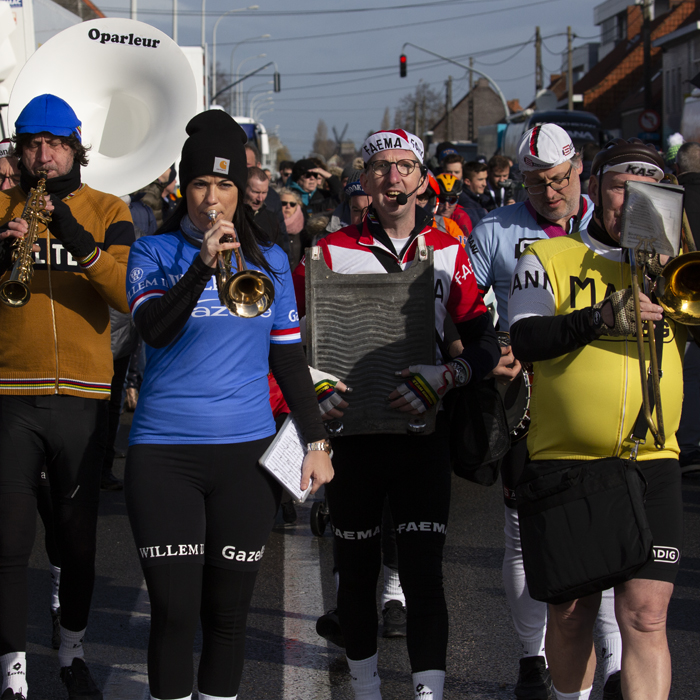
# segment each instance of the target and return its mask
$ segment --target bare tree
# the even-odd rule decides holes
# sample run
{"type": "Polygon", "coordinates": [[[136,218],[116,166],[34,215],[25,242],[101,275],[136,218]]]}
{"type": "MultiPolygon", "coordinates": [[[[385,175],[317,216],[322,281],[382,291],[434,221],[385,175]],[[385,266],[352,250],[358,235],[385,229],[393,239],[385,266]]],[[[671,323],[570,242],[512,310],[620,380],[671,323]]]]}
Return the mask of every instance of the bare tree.
{"type": "Polygon", "coordinates": [[[391,129],[390,110],[388,106],[385,110],[381,123],[380,130],[387,130],[391,129]]]}
{"type": "Polygon", "coordinates": [[[445,109],[444,102],[441,95],[430,87],[427,83],[420,81],[414,93],[404,95],[400,100],[394,116],[394,128],[403,128],[421,137],[426,130],[430,129],[433,124],[443,117],[445,109]]]}

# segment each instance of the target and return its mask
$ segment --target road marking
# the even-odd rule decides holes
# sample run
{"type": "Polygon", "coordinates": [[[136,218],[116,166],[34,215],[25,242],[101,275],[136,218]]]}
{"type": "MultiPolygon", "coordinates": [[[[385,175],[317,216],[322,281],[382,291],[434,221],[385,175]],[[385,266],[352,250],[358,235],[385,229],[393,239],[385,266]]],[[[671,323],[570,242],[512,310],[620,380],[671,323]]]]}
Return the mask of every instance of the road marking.
{"type": "MultiPolygon", "coordinates": [[[[330,697],[330,681],[328,665],[328,643],[315,632],[315,624],[308,619],[314,619],[324,611],[320,571],[319,540],[311,532],[308,525],[308,513],[307,517],[299,517],[299,522],[284,540],[284,632],[285,642],[283,684],[283,700],[304,700],[330,697]]],[[[313,501],[295,505],[300,516],[303,510],[310,511],[313,501]]]]}
{"type": "MultiPolygon", "coordinates": [[[[114,665],[103,690],[103,700],[150,700],[146,664],[136,664],[132,665],[114,665]]],[[[131,630],[142,628],[150,624],[150,604],[145,581],[143,581],[135,606],[130,616],[129,625],[131,630]]]]}

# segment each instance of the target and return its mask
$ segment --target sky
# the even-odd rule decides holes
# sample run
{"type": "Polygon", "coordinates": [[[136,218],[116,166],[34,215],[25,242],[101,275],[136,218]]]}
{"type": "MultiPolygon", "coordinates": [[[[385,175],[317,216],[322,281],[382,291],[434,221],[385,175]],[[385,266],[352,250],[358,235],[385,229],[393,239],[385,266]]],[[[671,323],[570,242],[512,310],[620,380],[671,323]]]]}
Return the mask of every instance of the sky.
{"type": "MultiPolygon", "coordinates": [[[[232,60],[242,75],[274,60],[281,76],[281,92],[267,95],[272,88],[272,67],[243,83],[243,91],[259,105],[256,113],[269,132],[277,133],[295,159],[309,154],[319,119],[326,121],[331,137],[334,126],[340,136],[347,125],[346,137],[359,147],[368,133],[379,128],[387,106],[392,117],[401,97],[414,92],[421,79],[444,96],[447,76],[453,76],[453,105],[468,91],[468,71],[406,46],[408,76],[400,79],[398,63],[404,42],[409,42],[467,65],[473,55],[474,66],[496,81],[507,99],[518,98],[523,107],[533,100],[535,81],[534,29],[538,24],[543,38],[543,60],[546,86],[551,72],[560,72],[568,25],[575,33],[574,47],[599,39],[599,27],[593,26],[593,8],[600,0],[390,0],[356,0],[355,4],[328,0],[252,0],[260,9],[231,13],[221,19],[217,31],[217,61],[228,74],[232,60]]],[[[218,18],[230,10],[247,7],[241,0],[177,0],[179,45],[200,45],[202,6],[205,2],[206,37],[211,61],[213,28],[218,18]]],[[[154,25],[172,37],[172,0],[137,0],[137,19],[154,25]]],[[[129,17],[132,0],[93,0],[106,16],[129,17]]]]}

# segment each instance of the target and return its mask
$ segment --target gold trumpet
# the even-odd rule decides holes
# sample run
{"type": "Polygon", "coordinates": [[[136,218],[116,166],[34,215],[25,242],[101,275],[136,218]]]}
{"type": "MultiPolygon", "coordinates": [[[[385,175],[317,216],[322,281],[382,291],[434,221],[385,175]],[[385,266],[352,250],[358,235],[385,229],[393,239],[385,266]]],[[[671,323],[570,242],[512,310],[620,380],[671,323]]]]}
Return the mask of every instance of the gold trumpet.
{"type": "Polygon", "coordinates": [[[0,301],[9,306],[15,308],[23,306],[30,300],[31,294],[29,286],[34,273],[33,264],[33,247],[38,238],[40,224],[49,224],[52,215],[46,211],[46,182],[47,172],[41,170],[38,185],[30,190],[22,213],[21,218],[28,222],[28,232],[24,237],[15,239],[12,245],[12,269],[9,278],[0,285],[0,301]]]}
{"type": "MultiPolygon", "coordinates": [[[[273,284],[269,277],[260,271],[247,269],[240,246],[233,250],[228,250],[220,252],[217,257],[216,277],[219,299],[234,315],[246,318],[253,318],[259,316],[269,309],[274,300],[275,293],[273,284]],[[237,273],[231,273],[232,259],[235,255],[237,273]]],[[[225,234],[220,238],[219,243],[238,242],[234,228],[234,235],[225,234]]],[[[212,222],[216,220],[218,213],[214,210],[208,210],[207,215],[212,222]]]]}

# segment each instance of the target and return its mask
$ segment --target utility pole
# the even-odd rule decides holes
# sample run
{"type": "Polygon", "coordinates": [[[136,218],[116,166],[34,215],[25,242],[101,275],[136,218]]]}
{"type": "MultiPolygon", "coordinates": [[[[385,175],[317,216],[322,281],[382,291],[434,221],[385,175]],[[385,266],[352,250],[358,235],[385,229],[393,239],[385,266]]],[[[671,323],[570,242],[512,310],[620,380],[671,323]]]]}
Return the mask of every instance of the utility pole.
{"type": "Polygon", "coordinates": [[[137,0],[131,0],[131,6],[130,17],[133,21],[137,19],[137,0]]]}
{"type": "Polygon", "coordinates": [[[474,128],[474,97],[472,93],[473,91],[473,73],[471,69],[473,66],[473,57],[469,57],[469,64],[470,69],[469,74],[469,88],[468,111],[468,133],[467,137],[470,142],[474,142],[475,129],[474,128]]]}
{"type": "Polygon", "coordinates": [[[573,67],[572,44],[572,31],[571,26],[567,26],[567,50],[568,58],[567,81],[568,105],[568,110],[573,110],[573,67]]]}
{"type": "Polygon", "coordinates": [[[178,41],[178,7],[177,0],[173,0],[173,25],[172,36],[173,40],[177,45],[178,41]]]}
{"type": "Polygon", "coordinates": [[[446,140],[451,141],[452,139],[452,76],[448,76],[448,79],[446,83],[446,117],[445,121],[446,125],[446,140]]]}
{"type": "Polygon", "coordinates": [[[652,109],[652,86],[651,63],[651,31],[650,27],[651,21],[651,0],[645,0],[643,10],[643,22],[642,26],[643,46],[644,93],[644,101],[645,109],[652,109]]]}
{"type": "Polygon", "coordinates": [[[420,135],[419,126],[419,105],[417,96],[414,103],[414,134],[420,135]]]}
{"type": "Polygon", "coordinates": [[[544,85],[542,55],[542,40],[539,26],[536,27],[535,50],[535,58],[536,64],[535,69],[535,87],[536,93],[542,89],[544,85]]]}

